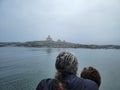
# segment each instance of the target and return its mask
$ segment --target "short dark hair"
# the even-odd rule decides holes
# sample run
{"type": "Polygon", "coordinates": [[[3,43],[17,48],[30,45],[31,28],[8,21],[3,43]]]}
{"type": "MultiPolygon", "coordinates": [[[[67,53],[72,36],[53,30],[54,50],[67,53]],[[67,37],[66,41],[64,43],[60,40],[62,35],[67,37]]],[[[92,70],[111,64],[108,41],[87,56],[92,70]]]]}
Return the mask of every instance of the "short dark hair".
{"type": "Polygon", "coordinates": [[[87,68],[87,67],[84,68],[81,73],[81,77],[83,78],[92,80],[97,83],[98,86],[100,86],[101,82],[101,78],[100,74],[96,68],[95,70],[95,68],[90,66],[90,67],[87,68]]]}

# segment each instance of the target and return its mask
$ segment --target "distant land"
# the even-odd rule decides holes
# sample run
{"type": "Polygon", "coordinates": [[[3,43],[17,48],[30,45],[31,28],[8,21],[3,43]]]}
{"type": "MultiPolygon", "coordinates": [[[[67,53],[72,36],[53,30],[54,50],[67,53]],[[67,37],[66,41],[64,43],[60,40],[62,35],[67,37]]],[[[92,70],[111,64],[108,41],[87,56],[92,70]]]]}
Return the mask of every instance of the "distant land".
{"type": "Polygon", "coordinates": [[[85,44],[79,44],[68,42],[67,43],[64,39],[62,42],[59,38],[57,41],[52,40],[52,39],[49,34],[47,38],[45,39],[47,40],[39,41],[35,41],[21,42],[0,42],[0,47],[12,46],[13,47],[33,47],[46,48],[44,47],[48,48],[46,47],[51,48],[81,48],[96,49],[120,49],[120,45],[97,45],[93,44],[89,45],[85,44]]]}

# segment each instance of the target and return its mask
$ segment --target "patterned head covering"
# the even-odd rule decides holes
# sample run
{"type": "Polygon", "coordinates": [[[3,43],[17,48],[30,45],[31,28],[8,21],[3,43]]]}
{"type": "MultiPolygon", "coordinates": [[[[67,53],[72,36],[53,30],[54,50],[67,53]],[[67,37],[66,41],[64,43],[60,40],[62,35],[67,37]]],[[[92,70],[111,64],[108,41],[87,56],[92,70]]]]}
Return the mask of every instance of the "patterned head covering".
{"type": "Polygon", "coordinates": [[[56,60],[56,64],[55,64],[57,71],[62,72],[76,73],[75,68],[77,67],[78,63],[77,59],[72,53],[65,51],[63,52],[62,52],[57,56],[56,60]]]}

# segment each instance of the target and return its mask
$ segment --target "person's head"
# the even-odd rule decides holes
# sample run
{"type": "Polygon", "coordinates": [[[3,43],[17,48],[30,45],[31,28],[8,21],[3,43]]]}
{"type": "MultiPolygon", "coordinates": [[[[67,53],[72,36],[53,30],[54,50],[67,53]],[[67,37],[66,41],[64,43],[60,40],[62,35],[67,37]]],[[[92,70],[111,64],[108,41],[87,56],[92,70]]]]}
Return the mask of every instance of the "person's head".
{"type": "Polygon", "coordinates": [[[65,75],[69,73],[70,74],[77,74],[78,63],[77,59],[72,53],[65,51],[63,52],[62,52],[59,54],[58,55],[56,58],[56,62],[55,65],[57,72],[55,77],[55,81],[54,86],[55,86],[55,90],[66,90],[66,86],[62,83],[62,80],[65,75]]]}
{"type": "Polygon", "coordinates": [[[87,68],[87,67],[84,68],[81,73],[81,77],[83,78],[92,80],[97,83],[98,86],[100,86],[101,82],[101,78],[100,74],[96,68],[95,70],[95,68],[90,66],[90,67],[87,68]]]}
{"type": "Polygon", "coordinates": [[[55,66],[58,72],[64,73],[65,72],[76,74],[77,73],[77,69],[78,63],[77,58],[71,53],[67,51],[63,51],[65,52],[61,52],[56,58],[56,61],[55,66]]]}

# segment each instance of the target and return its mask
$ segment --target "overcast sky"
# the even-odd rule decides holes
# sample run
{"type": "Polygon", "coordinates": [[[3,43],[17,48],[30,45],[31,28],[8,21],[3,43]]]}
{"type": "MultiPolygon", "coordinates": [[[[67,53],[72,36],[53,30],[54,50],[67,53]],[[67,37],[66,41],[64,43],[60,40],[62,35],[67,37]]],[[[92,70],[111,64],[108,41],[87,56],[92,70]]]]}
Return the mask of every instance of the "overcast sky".
{"type": "Polygon", "coordinates": [[[21,41],[44,40],[49,34],[55,40],[59,39],[64,40],[71,42],[86,44],[120,44],[120,0],[0,0],[0,42],[3,41],[21,41]]]}

